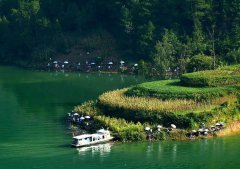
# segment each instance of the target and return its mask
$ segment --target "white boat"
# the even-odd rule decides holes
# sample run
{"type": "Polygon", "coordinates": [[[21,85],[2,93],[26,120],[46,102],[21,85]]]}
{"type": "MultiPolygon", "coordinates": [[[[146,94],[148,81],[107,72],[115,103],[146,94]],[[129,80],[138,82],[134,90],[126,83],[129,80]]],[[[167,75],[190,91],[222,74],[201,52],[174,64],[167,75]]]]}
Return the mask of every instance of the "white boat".
{"type": "Polygon", "coordinates": [[[101,129],[96,132],[98,133],[92,134],[86,134],[80,135],[73,137],[73,141],[74,140],[72,144],[73,147],[79,147],[88,146],[101,143],[107,142],[113,139],[114,138],[110,135],[110,131],[102,129],[101,129]]]}

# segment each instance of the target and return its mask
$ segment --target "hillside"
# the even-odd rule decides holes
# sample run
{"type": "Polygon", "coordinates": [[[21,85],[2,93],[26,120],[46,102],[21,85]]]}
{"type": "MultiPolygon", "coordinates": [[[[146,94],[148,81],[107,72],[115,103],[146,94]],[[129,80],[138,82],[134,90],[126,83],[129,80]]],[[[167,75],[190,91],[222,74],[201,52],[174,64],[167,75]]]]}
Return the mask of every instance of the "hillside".
{"type": "Polygon", "coordinates": [[[131,1],[109,0],[105,1],[93,0],[86,1],[80,0],[73,0],[69,1],[63,0],[1,0],[0,3],[0,64],[32,65],[42,63],[46,63],[50,58],[71,59],[74,61],[79,60],[90,60],[99,55],[102,57],[110,57],[110,59],[122,58],[136,61],[141,59],[147,62],[160,72],[166,71],[169,67],[173,70],[179,68],[183,73],[187,68],[187,64],[191,58],[199,54],[209,56],[206,69],[211,69],[223,64],[236,64],[240,62],[240,51],[239,47],[240,37],[240,33],[238,23],[240,16],[239,1],[214,1],[198,0],[192,1],[188,0],[174,1],[157,0],[153,1],[146,0],[136,1],[131,1]],[[98,32],[107,32],[107,34],[103,33],[99,42],[98,32]],[[84,55],[89,49],[90,55],[84,55]]]}

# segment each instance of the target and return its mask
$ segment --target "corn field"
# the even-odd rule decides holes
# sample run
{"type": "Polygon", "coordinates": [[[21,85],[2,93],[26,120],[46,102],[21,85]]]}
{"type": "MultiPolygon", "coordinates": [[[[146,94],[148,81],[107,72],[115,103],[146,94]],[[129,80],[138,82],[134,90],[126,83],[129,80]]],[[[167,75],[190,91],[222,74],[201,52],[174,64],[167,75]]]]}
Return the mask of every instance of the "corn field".
{"type": "Polygon", "coordinates": [[[143,110],[153,112],[175,112],[189,110],[189,111],[199,109],[199,108],[204,109],[208,108],[212,105],[205,103],[196,102],[192,100],[178,99],[180,100],[169,100],[165,101],[158,99],[154,98],[142,97],[134,97],[136,96],[130,97],[124,95],[124,93],[129,89],[122,89],[120,90],[116,90],[111,92],[107,92],[100,96],[99,99],[99,103],[105,105],[112,107],[128,109],[129,110],[139,111],[143,110]]]}

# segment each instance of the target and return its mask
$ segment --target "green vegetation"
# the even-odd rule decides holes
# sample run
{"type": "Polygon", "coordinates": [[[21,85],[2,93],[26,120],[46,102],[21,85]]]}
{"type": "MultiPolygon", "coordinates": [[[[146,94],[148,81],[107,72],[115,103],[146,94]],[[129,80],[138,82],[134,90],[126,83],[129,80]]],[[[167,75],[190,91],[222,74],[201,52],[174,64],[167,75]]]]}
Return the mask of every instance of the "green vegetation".
{"type": "Polygon", "coordinates": [[[171,123],[177,124],[178,128],[192,128],[195,124],[191,119],[192,113],[198,117],[203,115],[199,112],[206,112],[216,108],[227,101],[231,101],[231,102],[236,100],[236,96],[232,95],[227,96],[212,100],[211,102],[199,102],[191,100],[187,100],[183,99],[179,100],[169,100],[163,101],[158,99],[145,97],[128,97],[124,96],[124,90],[119,90],[111,92],[106,93],[100,96],[97,104],[99,108],[104,114],[109,116],[127,119],[131,121],[145,123],[158,124],[162,124],[169,127],[171,123]]]}
{"type": "Polygon", "coordinates": [[[196,55],[192,57],[187,66],[188,71],[192,72],[193,71],[208,70],[210,70],[213,66],[213,61],[214,61],[212,57],[211,56],[207,56],[200,54],[198,55],[196,55]]]}
{"type": "Polygon", "coordinates": [[[73,50],[79,47],[84,51],[90,50],[90,52],[101,49],[103,44],[105,50],[100,54],[111,58],[116,57],[116,53],[111,51],[113,44],[119,49],[117,54],[124,58],[136,61],[142,59],[146,62],[151,65],[149,70],[142,70],[142,72],[149,72],[153,66],[160,73],[156,74],[164,76],[169,66],[173,72],[177,67],[181,73],[185,72],[187,67],[193,68],[194,65],[199,66],[195,56],[210,56],[206,59],[200,58],[204,66],[201,69],[209,68],[210,64],[212,69],[223,64],[237,64],[240,60],[240,31],[239,27],[240,9],[240,2],[237,0],[230,1],[198,0],[189,0],[173,1],[157,0],[151,1],[147,0],[135,1],[109,0],[104,1],[94,0],[82,1],[84,0],[73,0],[69,1],[63,0],[1,0],[0,3],[0,63],[15,63],[20,64],[42,62],[47,62],[51,58],[71,54],[77,55],[73,50]],[[100,37],[107,36],[107,38],[100,37]]]}
{"type": "Polygon", "coordinates": [[[230,70],[228,69],[234,69],[240,66],[235,66],[237,67],[228,67],[224,69],[226,70],[213,70],[196,72],[182,75],[180,79],[181,79],[181,84],[188,86],[206,87],[209,86],[225,86],[236,85],[240,83],[240,71],[230,70]]]}
{"type": "Polygon", "coordinates": [[[240,64],[236,64],[238,65],[234,65],[221,67],[220,66],[219,70],[225,70],[234,71],[238,71],[239,73],[240,69],[240,64]]]}
{"type": "Polygon", "coordinates": [[[123,89],[121,90],[117,90],[110,92],[104,93],[103,95],[99,96],[99,100],[98,101],[100,105],[105,105],[108,107],[115,107],[121,109],[127,109],[132,111],[136,110],[137,111],[141,111],[146,110],[150,112],[154,111],[159,112],[175,112],[187,110],[193,110],[203,106],[207,106],[208,105],[197,104],[192,100],[184,100],[186,99],[178,100],[167,100],[163,101],[158,99],[146,97],[128,97],[123,94],[129,89],[123,89]]]}
{"type": "Polygon", "coordinates": [[[108,128],[113,132],[113,136],[117,139],[123,141],[138,141],[145,140],[146,138],[144,131],[144,126],[140,123],[136,124],[132,122],[128,122],[124,119],[117,118],[113,118],[105,116],[99,110],[96,105],[97,104],[92,101],[88,101],[79,106],[75,107],[74,111],[79,113],[83,115],[87,115],[93,117],[95,122],[92,124],[91,129],[93,132],[102,127],[104,127],[108,128]]]}
{"type": "Polygon", "coordinates": [[[158,81],[143,83],[135,86],[129,89],[125,94],[128,96],[150,97],[152,97],[165,100],[181,99],[185,99],[199,101],[210,101],[216,98],[223,97],[236,92],[240,89],[239,88],[234,86],[232,87],[204,87],[206,88],[189,87],[181,86],[180,80],[166,80],[162,81],[158,81]]]}
{"type": "MultiPolygon", "coordinates": [[[[110,128],[118,139],[126,141],[129,140],[145,140],[146,136],[143,130],[145,126],[150,126],[155,130],[152,135],[153,139],[179,138],[178,139],[186,137],[186,130],[197,129],[203,121],[208,127],[219,121],[223,121],[227,123],[236,120],[240,120],[240,91],[238,83],[231,83],[233,86],[201,87],[192,87],[180,86],[183,84],[182,80],[169,80],[149,82],[140,84],[127,89],[124,89],[107,92],[101,95],[96,102],[88,102],[76,107],[74,111],[93,116],[97,123],[110,128]],[[178,130],[169,133],[164,130],[157,133],[156,126],[160,124],[168,128],[172,124],[177,125],[178,130]]],[[[206,80],[202,78],[208,78],[210,75],[216,77],[225,77],[226,81],[230,81],[233,75],[232,74],[238,74],[238,65],[223,68],[213,71],[202,71],[184,75],[182,76],[198,78],[200,82],[196,81],[191,82],[196,86],[206,80]],[[223,76],[226,74],[230,76],[223,76]]],[[[223,85],[221,84],[214,83],[217,85],[223,85]]]]}
{"type": "Polygon", "coordinates": [[[117,118],[112,118],[104,116],[97,116],[93,118],[100,123],[100,126],[110,127],[109,128],[112,132],[113,130],[113,135],[114,135],[116,139],[118,139],[122,141],[127,141],[131,140],[132,141],[141,141],[146,139],[146,136],[144,130],[144,126],[140,123],[127,122],[126,120],[117,118]]]}

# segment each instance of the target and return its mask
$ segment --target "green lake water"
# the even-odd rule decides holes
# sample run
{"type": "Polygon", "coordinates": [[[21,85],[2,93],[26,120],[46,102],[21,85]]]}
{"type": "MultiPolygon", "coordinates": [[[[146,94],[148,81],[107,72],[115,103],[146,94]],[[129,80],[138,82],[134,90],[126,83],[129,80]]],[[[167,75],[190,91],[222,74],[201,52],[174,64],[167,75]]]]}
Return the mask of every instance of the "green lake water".
{"type": "Polygon", "coordinates": [[[144,81],[144,79],[140,77],[120,75],[71,73],[57,73],[28,71],[12,67],[0,67],[0,169],[209,169],[240,169],[240,136],[238,135],[229,137],[206,140],[184,141],[163,141],[151,143],[111,144],[106,144],[87,148],[75,149],[70,147],[71,139],[71,135],[68,130],[64,118],[67,112],[71,110],[75,105],[91,99],[96,99],[98,95],[106,91],[124,87],[144,81]]]}

